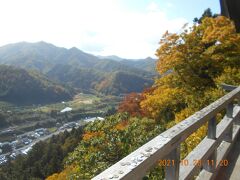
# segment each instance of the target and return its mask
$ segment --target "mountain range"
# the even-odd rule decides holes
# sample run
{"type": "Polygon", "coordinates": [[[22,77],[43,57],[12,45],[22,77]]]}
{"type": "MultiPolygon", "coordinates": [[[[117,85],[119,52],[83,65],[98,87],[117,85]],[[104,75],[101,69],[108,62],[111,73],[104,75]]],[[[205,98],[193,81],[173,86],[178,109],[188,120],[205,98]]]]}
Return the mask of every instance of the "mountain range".
{"type": "MultiPolygon", "coordinates": [[[[108,95],[117,95],[133,92],[140,92],[145,88],[151,86],[156,75],[155,66],[156,60],[149,58],[137,60],[124,59],[116,56],[96,56],[84,52],[75,47],[68,49],[60,47],[41,41],[36,43],[20,42],[21,43],[10,44],[0,47],[0,64],[9,65],[0,68],[0,71],[8,69],[8,71],[23,71],[31,76],[34,71],[35,75],[32,81],[39,79],[40,83],[44,78],[53,88],[53,84],[61,88],[65,93],[70,91],[64,87],[71,87],[76,92],[89,92],[100,93],[108,95]],[[12,70],[9,66],[13,66],[12,70]]],[[[69,97],[71,93],[67,93],[68,95],[62,97],[70,98],[69,97]]],[[[12,73],[6,73],[10,75],[12,73]]],[[[0,96],[0,99],[4,96],[0,96]]]]}

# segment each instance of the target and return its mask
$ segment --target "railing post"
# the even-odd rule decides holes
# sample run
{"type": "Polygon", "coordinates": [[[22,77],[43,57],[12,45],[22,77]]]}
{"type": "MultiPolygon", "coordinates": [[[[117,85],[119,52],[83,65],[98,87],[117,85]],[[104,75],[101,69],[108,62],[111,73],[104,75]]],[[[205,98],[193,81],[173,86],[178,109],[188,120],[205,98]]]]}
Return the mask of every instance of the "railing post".
{"type": "Polygon", "coordinates": [[[233,102],[232,102],[228,104],[226,110],[226,114],[228,118],[233,118],[233,102]]]}
{"type": "MultiPolygon", "coordinates": [[[[204,162],[203,167],[206,170],[210,172],[214,172],[214,171],[216,167],[216,161],[217,153],[216,148],[213,152],[208,158],[206,162],[204,162]]],[[[216,121],[216,117],[215,116],[209,120],[208,125],[208,133],[207,137],[210,139],[214,139],[215,141],[216,137],[216,125],[217,125],[216,121]]]]}
{"type": "Polygon", "coordinates": [[[216,125],[217,125],[216,121],[216,117],[215,116],[209,120],[208,125],[208,138],[212,139],[216,139],[216,125]]]}
{"type": "MultiPolygon", "coordinates": [[[[237,104],[239,108],[240,106],[240,94],[237,98],[237,104]]],[[[240,125],[240,119],[236,119],[235,124],[240,125]]]]}
{"type": "Polygon", "coordinates": [[[170,160],[171,164],[170,162],[169,166],[166,166],[166,170],[165,179],[168,180],[177,180],[179,179],[179,175],[180,159],[180,145],[177,147],[171,152],[166,156],[166,160],[170,160]],[[175,163],[172,163],[173,162],[175,163]]]}
{"type": "Polygon", "coordinates": [[[240,105],[240,94],[237,98],[237,101],[239,107],[240,105]]]}
{"type": "MultiPolygon", "coordinates": [[[[229,129],[226,133],[224,139],[224,141],[230,142],[231,144],[232,140],[233,130],[233,125],[232,123],[229,129]]],[[[226,110],[226,116],[229,118],[233,118],[233,102],[232,102],[228,104],[226,110]]]]}

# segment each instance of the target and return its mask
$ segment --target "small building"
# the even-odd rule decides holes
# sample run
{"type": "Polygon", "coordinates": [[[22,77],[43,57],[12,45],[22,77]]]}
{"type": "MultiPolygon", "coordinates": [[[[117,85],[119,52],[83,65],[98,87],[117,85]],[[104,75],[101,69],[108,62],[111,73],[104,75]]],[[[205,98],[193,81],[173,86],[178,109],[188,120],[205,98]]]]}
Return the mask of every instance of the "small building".
{"type": "Polygon", "coordinates": [[[105,119],[101,117],[92,117],[94,118],[90,118],[83,120],[86,122],[93,122],[97,120],[103,121],[105,119]]]}
{"type": "Polygon", "coordinates": [[[17,139],[27,138],[28,136],[25,132],[24,134],[19,135],[18,134],[17,139]]]}
{"type": "Polygon", "coordinates": [[[39,135],[41,134],[35,133],[34,132],[33,137],[38,138],[42,135],[39,135]]]}
{"type": "Polygon", "coordinates": [[[42,136],[47,134],[50,132],[45,128],[38,128],[40,129],[36,129],[34,134],[37,136],[39,135],[42,136]]]}
{"type": "Polygon", "coordinates": [[[30,144],[32,141],[32,140],[27,138],[23,138],[22,141],[23,144],[26,145],[30,144]]]}
{"type": "Polygon", "coordinates": [[[31,146],[27,148],[20,151],[24,154],[27,155],[27,153],[33,148],[31,146]]]}
{"type": "Polygon", "coordinates": [[[75,122],[70,122],[63,125],[67,128],[72,128],[77,126],[78,124],[75,122]]]}
{"type": "Polygon", "coordinates": [[[58,121],[56,124],[57,129],[58,128],[62,126],[61,125],[58,121]]]}
{"type": "Polygon", "coordinates": [[[7,162],[7,160],[6,156],[2,156],[4,155],[0,156],[0,165],[6,162],[7,162]]]}
{"type": "Polygon", "coordinates": [[[39,128],[34,130],[36,131],[34,132],[38,132],[36,133],[46,131],[46,128],[39,128]]]}
{"type": "Polygon", "coordinates": [[[7,153],[11,151],[12,151],[12,146],[10,142],[3,142],[5,143],[1,143],[0,149],[2,150],[2,153],[7,153]]]}
{"type": "Polygon", "coordinates": [[[6,146],[11,146],[11,143],[9,142],[2,142],[4,143],[0,143],[0,148],[2,148],[6,146]]]}
{"type": "Polygon", "coordinates": [[[14,152],[10,154],[10,158],[13,159],[14,159],[19,155],[21,154],[21,151],[17,150],[18,151],[14,151],[14,152]]]}
{"type": "Polygon", "coordinates": [[[73,108],[67,107],[63,109],[59,112],[62,113],[69,112],[73,110],[71,109],[73,108]]]}
{"type": "Polygon", "coordinates": [[[11,146],[14,148],[16,148],[17,143],[20,143],[18,142],[20,141],[16,140],[11,142],[11,146]]]}

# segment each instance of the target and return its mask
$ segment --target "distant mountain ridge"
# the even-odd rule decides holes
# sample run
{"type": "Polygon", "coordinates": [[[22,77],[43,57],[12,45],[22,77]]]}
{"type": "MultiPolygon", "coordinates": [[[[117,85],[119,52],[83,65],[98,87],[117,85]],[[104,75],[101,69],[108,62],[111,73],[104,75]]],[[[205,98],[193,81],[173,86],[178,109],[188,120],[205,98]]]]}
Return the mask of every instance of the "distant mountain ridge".
{"type": "Polygon", "coordinates": [[[6,45],[0,48],[0,63],[10,65],[17,65],[24,68],[29,68],[45,72],[50,68],[56,64],[63,64],[80,65],[83,67],[87,67],[98,61],[98,58],[92,55],[83,52],[77,48],[73,48],[69,49],[57,47],[51,44],[40,41],[42,42],[34,43],[21,42],[19,43],[6,45]]]}
{"type": "Polygon", "coordinates": [[[98,55],[100,56],[96,56],[100,59],[108,59],[116,61],[121,61],[124,59],[115,55],[105,56],[98,55]]]}
{"type": "Polygon", "coordinates": [[[136,68],[145,70],[147,71],[154,72],[156,71],[155,68],[156,59],[149,57],[148,57],[144,59],[126,59],[113,55],[109,56],[97,56],[101,59],[105,59],[117,61],[128,66],[136,68]]]}
{"type": "Polygon", "coordinates": [[[132,67],[140,69],[144,69],[145,71],[154,72],[156,73],[156,59],[154,59],[150,57],[149,57],[145,59],[134,60],[136,61],[130,60],[122,60],[121,63],[132,67]]]}
{"type": "Polygon", "coordinates": [[[93,90],[101,93],[119,95],[117,94],[127,93],[133,90],[141,91],[144,87],[153,83],[153,78],[157,75],[154,69],[155,63],[155,59],[149,59],[136,61],[126,60],[120,58],[116,56],[102,57],[100,58],[91,54],[86,53],[74,47],[69,49],[53,46],[55,45],[40,41],[42,42],[32,43],[22,42],[14,44],[11,44],[0,47],[0,64],[15,66],[23,68],[27,70],[35,70],[46,75],[51,80],[53,80],[59,83],[63,83],[76,88],[81,91],[89,91],[93,90]],[[136,87],[141,84],[138,82],[142,82],[145,86],[136,87]],[[129,83],[128,79],[137,79],[129,83]],[[127,79],[118,78],[117,77],[123,76],[127,79]],[[119,86],[119,90],[116,90],[115,86],[119,86]],[[116,58],[114,60],[110,58],[116,58]],[[107,83],[103,82],[110,81],[107,83]]]}

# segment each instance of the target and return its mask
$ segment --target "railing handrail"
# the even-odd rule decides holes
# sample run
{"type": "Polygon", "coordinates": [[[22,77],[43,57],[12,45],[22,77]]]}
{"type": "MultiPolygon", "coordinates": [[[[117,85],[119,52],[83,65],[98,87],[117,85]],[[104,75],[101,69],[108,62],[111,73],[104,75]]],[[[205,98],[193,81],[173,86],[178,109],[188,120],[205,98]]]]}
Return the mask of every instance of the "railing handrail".
{"type": "Polygon", "coordinates": [[[231,85],[224,83],[222,83],[221,86],[225,91],[229,91],[228,92],[233,90],[237,88],[237,86],[231,85]]]}
{"type": "MultiPolygon", "coordinates": [[[[217,113],[226,108],[227,112],[226,118],[230,118],[231,122],[223,133],[232,132],[230,127],[233,127],[233,122],[237,120],[234,119],[239,119],[240,110],[237,106],[234,118],[233,115],[233,104],[234,99],[240,99],[240,86],[211,104],[167,130],[140,147],[136,150],[95,177],[93,178],[94,180],[107,179],[141,179],[151,167],[155,165],[160,159],[165,158],[176,160],[177,164],[166,168],[166,179],[179,179],[179,171],[180,149],[180,143],[182,142],[194,132],[207,122],[211,122],[208,127],[208,139],[212,139],[215,144],[216,134],[216,124],[215,117],[217,113]]],[[[210,171],[213,169],[207,169],[210,171]]],[[[208,152],[213,152],[213,150],[208,152]]],[[[213,148],[218,149],[214,147],[213,148]]]]}

